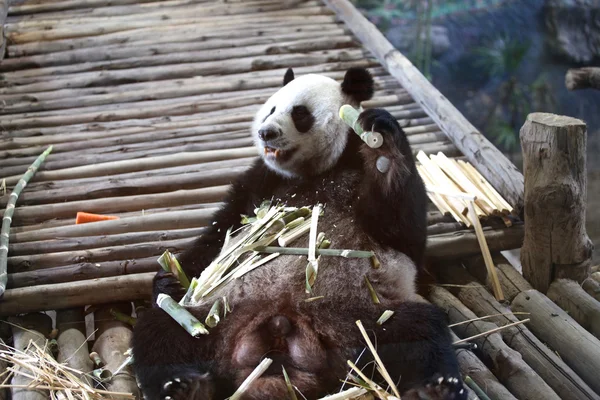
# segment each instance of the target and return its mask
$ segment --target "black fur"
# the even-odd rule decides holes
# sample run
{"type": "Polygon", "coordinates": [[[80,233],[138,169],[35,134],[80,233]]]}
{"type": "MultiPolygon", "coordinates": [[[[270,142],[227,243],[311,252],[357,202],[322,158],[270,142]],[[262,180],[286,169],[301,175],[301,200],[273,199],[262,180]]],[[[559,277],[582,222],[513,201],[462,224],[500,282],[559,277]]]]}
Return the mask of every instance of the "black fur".
{"type": "Polygon", "coordinates": [[[315,119],[309,110],[305,106],[301,105],[293,107],[291,115],[295,126],[298,131],[302,133],[308,132],[312,127],[314,123],[315,119]]]}
{"type": "Polygon", "coordinates": [[[294,73],[292,69],[293,68],[288,68],[284,76],[283,85],[284,86],[286,85],[294,79],[294,73]]]}
{"type": "MultiPolygon", "coordinates": [[[[293,207],[321,203],[348,214],[373,241],[407,254],[419,268],[422,263],[426,237],[426,196],[423,184],[417,172],[407,138],[395,119],[387,111],[376,109],[363,112],[359,118],[364,129],[379,131],[384,137],[384,145],[378,149],[370,149],[352,132],[348,132],[348,143],[340,159],[332,169],[320,175],[289,179],[276,174],[260,159],[233,185],[223,206],[213,218],[214,224],[179,258],[187,276],[198,276],[220,252],[227,229],[240,227],[240,214],[251,215],[255,207],[265,199],[278,198],[293,207]],[[381,155],[390,158],[392,167],[387,174],[378,173],[374,163],[381,155]]],[[[344,297],[316,303],[286,304],[283,293],[282,298],[265,303],[253,303],[253,299],[246,297],[243,304],[234,305],[234,313],[242,319],[265,310],[281,308],[290,313],[309,318],[311,328],[324,344],[327,354],[327,365],[317,374],[322,392],[304,393],[308,398],[315,398],[337,389],[346,372],[346,359],[355,360],[364,347],[364,342],[353,321],[360,319],[368,331],[376,334],[379,353],[392,376],[401,377],[401,390],[412,400],[426,395],[433,400],[459,400],[467,397],[462,387],[444,312],[429,304],[406,302],[393,305],[394,316],[381,327],[374,323],[384,308],[373,311],[374,305],[343,301],[344,297]],[[431,380],[437,373],[447,378],[440,383],[431,380]]],[[[233,315],[225,319],[205,337],[197,339],[191,337],[160,309],[146,311],[135,326],[133,342],[134,369],[147,399],[153,400],[169,396],[173,399],[222,399],[232,394],[235,388],[232,382],[236,371],[222,352],[235,345],[235,337],[228,336],[242,324],[233,315]]],[[[366,100],[372,96],[372,80],[366,71],[353,69],[346,74],[342,90],[352,98],[366,100]]],[[[182,295],[171,274],[160,271],[154,279],[153,297],[164,291],[178,301],[182,295]]],[[[200,318],[205,318],[207,310],[191,309],[200,318]]],[[[284,84],[293,79],[293,73],[289,69],[284,84]]],[[[361,366],[371,361],[368,356],[362,356],[361,366]]]]}
{"type": "Polygon", "coordinates": [[[341,85],[342,91],[358,103],[369,99],[373,96],[374,90],[374,82],[369,72],[363,68],[355,67],[349,69],[346,73],[343,81],[341,85]]]}

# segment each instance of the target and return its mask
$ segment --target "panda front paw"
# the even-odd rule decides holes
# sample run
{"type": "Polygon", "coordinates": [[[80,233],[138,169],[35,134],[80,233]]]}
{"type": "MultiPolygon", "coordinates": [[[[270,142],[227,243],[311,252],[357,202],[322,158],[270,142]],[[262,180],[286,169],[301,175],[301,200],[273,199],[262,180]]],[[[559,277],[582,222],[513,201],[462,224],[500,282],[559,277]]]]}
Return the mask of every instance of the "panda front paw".
{"type": "Polygon", "coordinates": [[[467,392],[463,385],[462,381],[458,377],[452,376],[446,376],[436,375],[427,381],[423,386],[412,389],[402,395],[402,400],[467,400],[467,392]]]}
{"type": "Polygon", "coordinates": [[[214,383],[209,373],[202,374],[198,373],[187,373],[189,374],[180,375],[168,380],[163,384],[160,396],[160,400],[209,400],[213,398],[215,391],[214,383]]]}
{"type": "Polygon", "coordinates": [[[156,305],[156,300],[159,294],[162,293],[166,294],[173,298],[175,301],[179,302],[186,292],[186,290],[179,281],[171,272],[167,272],[161,269],[155,276],[153,280],[153,305],[156,305]]]}
{"type": "Polygon", "coordinates": [[[394,117],[387,110],[375,108],[376,109],[367,109],[360,114],[358,120],[363,130],[367,131],[378,132],[383,136],[383,145],[379,149],[383,151],[389,150],[401,140],[406,140],[406,135],[394,117]]]}

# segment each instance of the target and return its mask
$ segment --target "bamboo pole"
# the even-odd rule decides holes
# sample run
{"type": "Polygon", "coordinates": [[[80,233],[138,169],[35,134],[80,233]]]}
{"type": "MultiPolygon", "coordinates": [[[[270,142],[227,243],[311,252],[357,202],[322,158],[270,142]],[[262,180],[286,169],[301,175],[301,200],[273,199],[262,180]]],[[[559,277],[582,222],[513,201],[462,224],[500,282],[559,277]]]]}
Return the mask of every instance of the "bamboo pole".
{"type": "Polygon", "coordinates": [[[528,326],[536,336],[557,352],[560,356],[596,393],[600,393],[600,382],[597,378],[597,372],[600,368],[600,341],[582,327],[564,311],[545,296],[536,290],[529,290],[518,295],[512,302],[512,309],[516,311],[529,312],[531,320],[528,326]]]}
{"type": "Polygon", "coordinates": [[[151,296],[152,282],[155,272],[95,279],[90,281],[82,281],[50,285],[41,285],[33,287],[9,289],[5,292],[3,300],[0,304],[0,315],[4,316],[30,312],[36,310],[57,310],[66,308],[81,307],[91,304],[103,304],[149,298],[151,296]]]}
{"type": "Polygon", "coordinates": [[[71,309],[61,310],[56,313],[56,327],[58,331],[57,344],[58,342],[58,354],[57,361],[77,371],[78,377],[88,385],[93,385],[90,375],[94,365],[90,359],[86,334],[85,317],[83,308],[73,308],[71,309]]]}
{"type": "MultiPolygon", "coordinates": [[[[35,348],[29,347],[31,341],[39,347],[49,352],[46,339],[52,329],[52,319],[47,315],[39,313],[25,315],[20,317],[10,317],[7,321],[11,324],[13,335],[13,347],[28,354],[34,354],[35,348]]],[[[24,365],[16,366],[16,370],[10,382],[11,384],[20,387],[11,388],[11,399],[16,400],[47,400],[49,397],[49,391],[40,389],[28,388],[27,386],[35,381],[35,373],[24,365]]]]}
{"type": "Polygon", "coordinates": [[[371,23],[347,0],[323,1],[341,18],[345,21],[348,27],[374,55],[380,62],[423,107],[428,114],[447,135],[457,147],[493,186],[497,188],[504,198],[518,210],[522,207],[524,190],[523,177],[514,165],[466,119],[412,64],[408,59],[395,49],[392,45],[375,26],[371,23]]]}
{"type": "MultiPolygon", "coordinates": [[[[474,340],[486,363],[491,366],[494,373],[498,378],[515,397],[520,398],[546,400],[559,400],[560,398],[544,381],[540,376],[535,373],[523,360],[520,354],[506,345],[502,339],[500,333],[496,332],[474,340]]],[[[443,288],[435,287],[430,293],[430,300],[447,312],[451,323],[459,322],[476,319],[476,315],[465,306],[455,297],[443,288]]],[[[467,324],[463,324],[453,327],[454,332],[461,338],[470,337],[498,327],[494,323],[482,321],[473,321],[467,324]]]]}
{"type": "Polygon", "coordinates": [[[21,192],[52,150],[52,145],[45,152],[41,154],[31,166],[27,170],[17,183],[14,189],[9,196],[4,214],[0,231],[0,298],[5,291],[7,282],[7,267],[8,247],[10,239],[9,233],[16,202],[21,192]]]}

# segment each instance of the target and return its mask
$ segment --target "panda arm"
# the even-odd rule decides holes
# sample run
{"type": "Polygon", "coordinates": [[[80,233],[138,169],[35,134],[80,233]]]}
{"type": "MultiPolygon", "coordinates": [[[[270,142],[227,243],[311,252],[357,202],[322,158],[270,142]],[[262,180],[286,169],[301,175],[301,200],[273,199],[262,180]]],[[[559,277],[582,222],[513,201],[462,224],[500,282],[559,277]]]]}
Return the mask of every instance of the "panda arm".
{"type": "MultiPolygon", "coordinates": [[[[259,159],[254,163],[252,167],[234,182],[222,206],[214,215],[205,231],[201,236],[194,240],[188,249],[177,257],[184,271],[189,278],[198,277],[201,273],[218,255],[222,247],[226,233],[229,228],[236,229],[241,226],[241,214],[251,214],[254,208],[266,198],[270,197],[275,187],[280,183],[281,179],[265,166],[263,161],[259,159]]],[[[153,305],[159,293],[167,293],[177,301],[184,295],[185,291],[171,273],[159,270],[153,281],[153,305]]]]}
{"type": "Polygon", "coordinates": [[[215,395],[220,385],[212,370],[209,351],[212,345],[210,335],[196,339],[191,336],[174,321],[170,316],[160,309],[155,308],[145,311],[134,327],[132,342],[133,360],[133,368],[145,399],[150,400],[164,399],[168,396],[173,400],[211,400],[215,395]]]}
{"type": "Polygon", "coordinates": [[[370,109],[361,113],[359,120],[364,130],[380,132],[383,136],[384,143],[381,147],[374,149],[363,143],[359,149],[364,162],[364,173],[359,189],[359,195],[355,209],[357,217],[369,235],[381,244],[394,248],[408,255],[418,267],[422,264],[427,232],[426,211],[427,198],[424,185],[417,171],[410,146],[405,134],[394,117],[383,109],[370,109]],[[389,167],[383,172],[377,169],[377,162],[382,156],[389,160],[389,167]]]}

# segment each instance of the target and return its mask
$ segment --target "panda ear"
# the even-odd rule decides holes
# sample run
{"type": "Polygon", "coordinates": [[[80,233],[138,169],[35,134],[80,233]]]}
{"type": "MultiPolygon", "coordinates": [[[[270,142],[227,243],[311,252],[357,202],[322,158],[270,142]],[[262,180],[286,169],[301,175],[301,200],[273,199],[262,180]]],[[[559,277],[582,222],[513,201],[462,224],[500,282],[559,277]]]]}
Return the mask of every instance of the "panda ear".
{"type": "Polygon", "coordinates": [[[286,85],[293,80],[294,80],[295,77],[292,68],[288,68],[284,76],[283,85],[284,86],[286,85]]]}
{"type": "Polygon", "coordinates": [[[341,86],[343,93],[349,96],[358,103],[369,99],[373,96],[374,90],[374,82],[372,76],[366,69],[358,67],[353,67],[348,70],[345,75],[341,86]]]}

